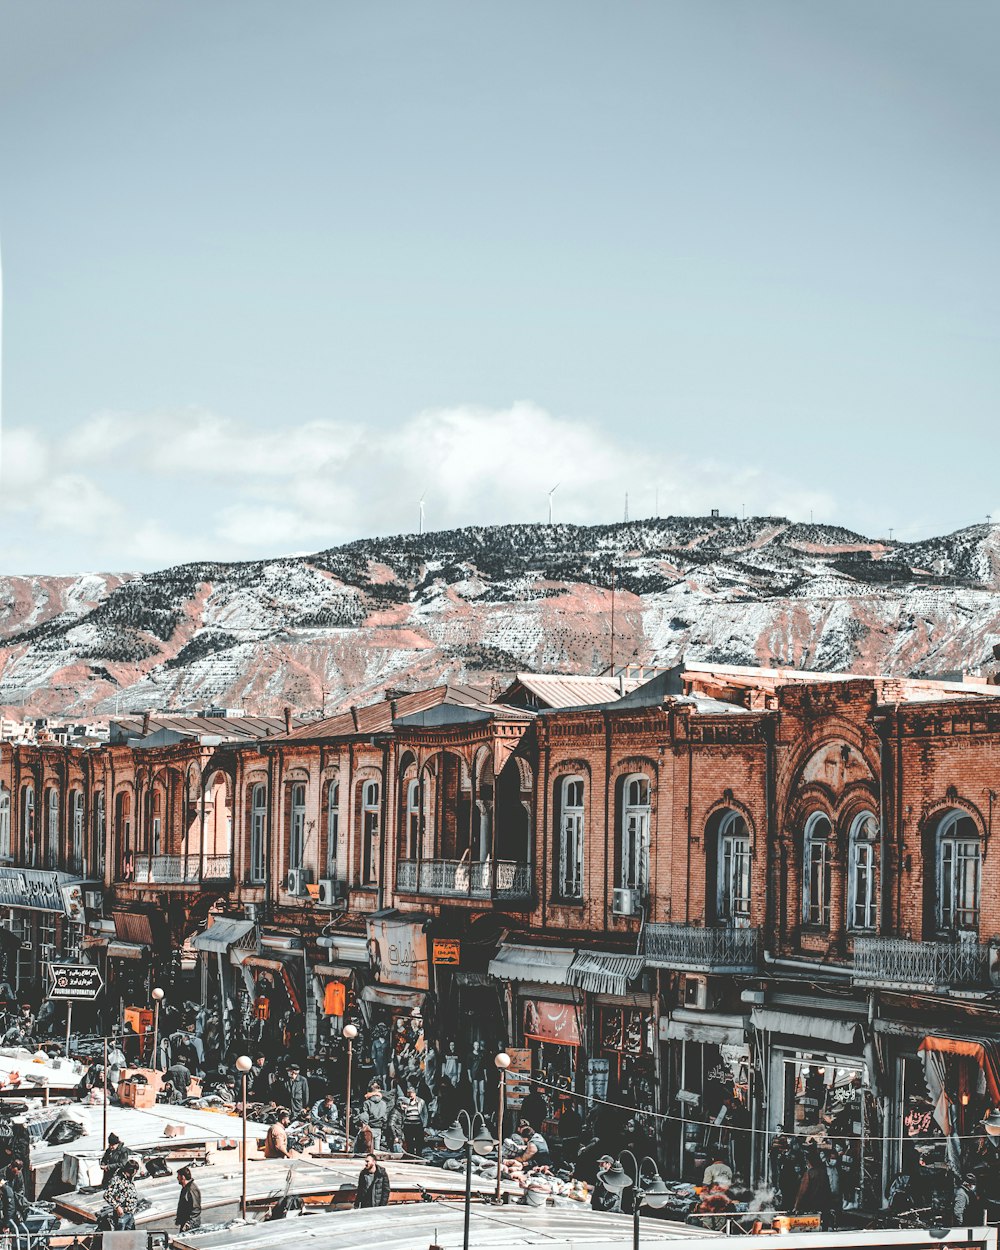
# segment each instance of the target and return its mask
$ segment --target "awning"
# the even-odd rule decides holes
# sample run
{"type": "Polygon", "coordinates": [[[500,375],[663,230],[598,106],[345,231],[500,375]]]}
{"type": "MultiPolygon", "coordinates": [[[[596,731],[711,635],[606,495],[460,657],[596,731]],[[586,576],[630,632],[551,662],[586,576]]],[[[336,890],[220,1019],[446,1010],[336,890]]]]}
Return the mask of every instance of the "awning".
{"type": "Polygon", "coordinates": [[[194,951],[224,953],[232,947],[244,941],[255,929],[255,921],[231,918],[223,918],[216,920],[203,931],[195,935],[191,940],[191,945],[194,951]]]}
{"type": "Polygon", "coordinates": [[[109,940],[107,947],[107,957],[140,960],[149,959],[150,949],[148,945],[119,940],[109,940]]]}
{"type": "Polygon", "coordinates": [[[427,991],[391,985],[372,984],[364,987],[361,994],[362,1002],[380,1006],[389,1007],[405,1008],[423,1010],[427,991]]]}
{"type": "Polygon", "coordinates": [[[489,964],[488,971],[491,976],[501,979],[557,985],[566,985],[568,971],[576,953],[571,948],[532,946],[509,943],[504,943],[489,964]]]}
{"type": "MultiPolygon", "coordinates": [[[[303,1011],[302,995],[295,982],[289,963],[274,952],[270,955],[261,955],[253,951],[230,947],[230,960],[235,966],[265,970],[278,974],[284,987],[290,1003],[294,1010],[299,1012],[303,1011]]],[[[301,959],[296,958],[294,967],[298,968],[302,967],[301,959]]]]}
{"type": "Polygon", "coordinates": [[[342,934],[321,935],[317,940],[317,945],[329,952],[329,961],[333,963],[352,964],[365,967],[370,967],[368,940],[365,936],[342,934]]]}
{"type": "Polygon", "coordinates": [[[668,1020],[661,1019],[660,1039],[667,1041],[688,1041],[724,1045],[742,1046],[746,1044],[745,1035],[749,1017],[697,1012],[683,1009],[676,1009],[668,1020]]]}
{"type": "Polygon", "coordinates": [[[989,1040],[962,1039],[945,1036],[926,1036],[918,1047],[918,1052],[942,1053],[974,1059],[982,1071],[994,1105],[1000,1103],[1000,1058],[996,1044],[989,1040]]]}
{"type": "Polygon", "coordinates": [[[328,964],[314,964],[311,969],[312,974],[316,977],[345,981],[349,980],[356,971],[354,967],[348,965],[328,964]]]}
{"type": "Polygon", "coordinates": [[[567,976],[568,983],[593,993],[624,995],[628,992],[628,986],[640,973],[644,965],[644,956],[638,955],[620,954],[587,950],[576,951],[567,976]]]}
{"type": "Polygon", "coordinates": [[[753,1007],[751,1014],[751,1021],[754,1028],[764,1031],[779,1033],[843,1045],[852,1045],[856,1042],[858,1025],[854,1022],[758,1007],[753,1007]]]}

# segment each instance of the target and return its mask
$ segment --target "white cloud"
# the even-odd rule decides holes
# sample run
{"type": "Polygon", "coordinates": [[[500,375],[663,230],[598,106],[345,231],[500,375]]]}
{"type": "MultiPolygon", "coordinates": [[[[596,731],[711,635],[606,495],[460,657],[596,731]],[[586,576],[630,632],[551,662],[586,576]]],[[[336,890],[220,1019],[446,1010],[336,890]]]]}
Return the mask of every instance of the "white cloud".
{"type": "Polygon", "coordinates": [[[426,495],[427,528],[546,519],[548,490],[557,482],[555,519],[577,523],[611,522],[622,518],[626,490],[633,518],[652,515],[657,491],[661,514],[705,514],[715,506],[725,514],[770,513],[835,521],[833,497],[772,475],[766,468],[682,457],[667,448],[635,444],[625,422],[610,430],[589,422],[553,414],[527,401],[499,410],[465,405],[420,411],[397,426],[370,430],[339,421],[283,422],[266,431],[202,409],[137,414],[100,412],[49,446],[34,431],[10,430],[5,443],[4,506],[33,513],[40,529],[93,534],[113,526],[119,565],[259,554],[325,546],[353,538],[416,529],[420,495],[426,495]],[[143,514],[127,528],[121,518],[136,514],[122,502],[138,483],[143,514]]]}

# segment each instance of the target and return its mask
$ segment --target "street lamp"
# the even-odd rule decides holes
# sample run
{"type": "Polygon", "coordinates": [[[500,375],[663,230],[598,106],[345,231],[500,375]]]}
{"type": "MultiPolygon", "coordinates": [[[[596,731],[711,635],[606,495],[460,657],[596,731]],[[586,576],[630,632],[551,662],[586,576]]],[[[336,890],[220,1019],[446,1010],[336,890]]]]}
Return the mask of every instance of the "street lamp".
{"type": "Polygon", "coordinates": [[[352,1069],[353,1043],[358,1035],[358,1028],[352,1024],[348,1024],[343,1027],[342,1035],[347,1041],[348,1050],[347,1055],[346,1107],[345,1114],[345,1154],[351,1154],[350,1126],[351,1116],[352,1069]]]}
{"type": "Polygon", "coordinates": [[[468,1113],[460,1110],[456,1122],[443,1131],[442,1135],[445,1145],[453,1151],[464,1147],[466,1152],[466,1175],[463,1244],[463,1250],[469,1250],[471,1203],[471,1169],[473,1152],[480,1156],[485,1156],[492,1152],[494,1142],[487,1129],[482,1115],[478,1113],[470,1120],[468,1113]]]}
{"type": "Polygon", "coordinates": [[[495,1199],[498,1204],[501,1200],[501,1173],[503,1130],[503,1124],[505,1108],[505,1088],[506,1074],[511,1062],[510,1055],[502,1051],[494,1057],[494,1063],[498,1071],[499,1080],[498,1085],[497,1153],[497,1170],[495,1199]]]}
{"type": "Polygon", "coordinates": [[[154,1010],[153,1043],[152,1066],[154,1070],[158,1070],[158,1026],[160,1005],[165,995],[165,991],[161,988],[157,987],[152,990],[151,996],[153,1000],[154,1010]]]}
{"type": "Polygon", "coordinates": [[[241,1202],[241,1217],[245,1222],[247,1215],[247,1076],[252,1067],[252,1061],[249,1056],[243,1055],[236,1059],[235,1066],[242,1079],[242,1179],[241,1202]]]}
{"type": "Polygon", "coordinates": [[[603,1175],[603,1184],[612,1192],[620,1194],[627,1187],[634,1186],[633,1203],[633,1250],[639,1250],[639,1218],[642,1205],[660,1209],[668,1203],[670,1195],[660,1176],[655,1161],[646,1155],[640,1163],[632,1152],[626,1149],[621,1152],[618,1159],[603,1175]],[[631,1161],[634,1177],[626,1172],[622,1161],[627,1156],[631,1161]],[[643,1171],[648,1163],[649,1167],[645,1185],[643,1181],[643,1171]]]}

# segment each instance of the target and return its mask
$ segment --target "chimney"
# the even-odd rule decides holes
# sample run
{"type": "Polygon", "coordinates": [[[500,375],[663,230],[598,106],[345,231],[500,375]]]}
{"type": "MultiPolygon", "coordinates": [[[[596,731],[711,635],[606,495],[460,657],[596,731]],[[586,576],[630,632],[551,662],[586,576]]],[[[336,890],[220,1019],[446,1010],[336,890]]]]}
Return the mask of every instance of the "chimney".
{"type": "Polygon", "coordinates": [[[290,706],[286,706],[283,710],[286,734],[290,734],[292,730],[292,710],[290,706]]]}
{"type": "Polygon", "coordinates": [[[356,705],[351,705],[350,710],[355,731],[359,729],[359,725],[358,711],[356,705]]]}
{"type": "Polygon", "coordinates": [[[150,726],[151,714],[148,710],[143,713],[142,724],[142,729],[141,736],[144,737],[148,736],[150,731],[150,726]]]}

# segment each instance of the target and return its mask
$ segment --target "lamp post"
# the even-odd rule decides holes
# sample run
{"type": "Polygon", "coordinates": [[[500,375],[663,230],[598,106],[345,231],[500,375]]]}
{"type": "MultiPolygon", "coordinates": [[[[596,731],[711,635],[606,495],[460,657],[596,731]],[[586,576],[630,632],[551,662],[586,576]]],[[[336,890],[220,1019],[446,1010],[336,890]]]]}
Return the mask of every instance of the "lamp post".
{"type": "Polygon", "coordinates": [[[511,1062],[510,1056],[501,1050],[494,1058],[494,1063],[498,1071],[498,1107],[497,1130],[497,1171],[495,1197],[497,1203],[501,1203],[501,1173],[503,1130],[503,1124],[505,1109],[505,1090],[506,1074],[511,1062]]]}
{"type": "Polygon", "coordinates": [[[471,1119],[465,1110],[459,1112],[455,1123],[443,1131],[442,1135],[445,1145],[452,1150],[458,1150],[464,1146],[466,1153],[466,1175],[463,1244],[463,1250],[469,1250],[471,1206],[471,1168],[473,1152],[481,1156],[489,1154],[493,1148],[493,1139],[487,1129],[482,1115],[478,1113],[471,1119]]]}
{"type": "Polygon", "coordinates": [[[661,1208],[669,1201],[669,1194],[660,1176],[655,1161],[647,1155],[639,1162],[633,1153],[626,1149],[621,1152],[618,1159],[603,1176],[604,1185],[611,1191],[619,1194],[629,1186],[634,1186],[633,1201],[633,1250],[639,1250],[640,1240],[639,1222],[640,1212],[643,1205],[653,1208],[661,1208]],[[623,1161],[627,1155],[636,1176],[629,1175],[623,1166],[623,1161]],[[643,1182],[643,1174],[648,1163],[645,1185],[643,1182]]]}
{"type": "Polygon", "coordinates": [[[152,1068],[157,1071],[159,1067],[158,1060],[158,1029],[160,1005],[165,995],[165,991],[161,988],[157,987],[152,990],[151,996],[153,1000],[154,1010],[152,1068]]]}
{"type": "Polygon", "coordinates": [[[247,1215],[247,1076],[252,1067],[252,1061],[249,1056],[243,1055],[236,1059],[235,1066],[242,1078],[242,1178],[241,1201],[241,1217],[245,1222],[247,1215]]]}
{"type": "Polygon", "coordinates": [[[351,1118],[352,1071],[353,1043],[358,1035],[358,1028],[352,1024],[348,1024],[343,1027],[342,1036],[347,1040],[347,1070],[346,1093],[345,1126],[345,1154],[351,1154],[350,1124],[351,1118]]]}

